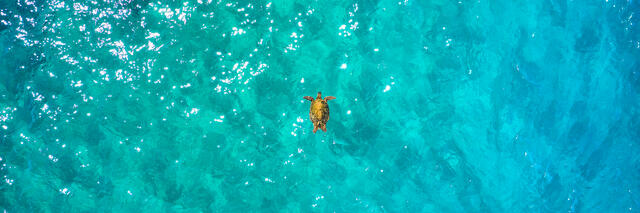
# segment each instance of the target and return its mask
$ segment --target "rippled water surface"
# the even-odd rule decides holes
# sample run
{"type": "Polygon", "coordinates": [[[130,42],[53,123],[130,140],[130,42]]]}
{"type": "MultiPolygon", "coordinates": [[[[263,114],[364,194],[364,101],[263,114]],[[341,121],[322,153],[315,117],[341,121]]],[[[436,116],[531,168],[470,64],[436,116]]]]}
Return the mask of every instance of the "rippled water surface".
{"type": "Polygon", "coordinates": [[[1,0],[0,13],[0,209],[9,212],[249,212],[640,212],[640,3],[635,0],[564,1],[558,0],[522,1],[503,0],[303,1],[280,0],[264,1],[192,0],[175,1],[93,0],[1,0]],[[327,132],[314,133],[308,114],[310,104],[302,96],[314,96],[319,91],[338,98],[329,102],[331,113],[327,132]]]}

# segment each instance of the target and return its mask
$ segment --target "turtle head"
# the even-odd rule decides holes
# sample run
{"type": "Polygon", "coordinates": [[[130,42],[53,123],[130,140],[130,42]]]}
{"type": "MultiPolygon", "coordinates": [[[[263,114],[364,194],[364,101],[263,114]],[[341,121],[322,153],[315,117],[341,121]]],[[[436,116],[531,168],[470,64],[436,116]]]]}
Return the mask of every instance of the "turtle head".
{"type": "Polygon", "coordinates": [[[317,99],[322,99],[321,96],[321,92],[318,92],[317,97],[317,99]]]}

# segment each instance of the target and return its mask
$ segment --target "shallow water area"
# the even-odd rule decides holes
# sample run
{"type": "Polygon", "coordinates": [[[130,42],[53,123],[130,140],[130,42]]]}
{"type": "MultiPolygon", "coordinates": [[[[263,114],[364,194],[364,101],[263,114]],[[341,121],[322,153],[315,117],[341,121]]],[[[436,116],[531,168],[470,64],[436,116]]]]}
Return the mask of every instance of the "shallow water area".
{"type": "Polygon", "coordinates": [[[636,1],[447,1],[256,1],[194,0],[175,1],[115,0],[0,1],[0,209],[9,212],[82,212],[98,210],[109,212],[471,212],[640,212],[640,131],[640,3],[636,1]],[[318,93],[338,98],[329,102],[330,114],[326,132],[312,133],[307,97],[318,93]]]}

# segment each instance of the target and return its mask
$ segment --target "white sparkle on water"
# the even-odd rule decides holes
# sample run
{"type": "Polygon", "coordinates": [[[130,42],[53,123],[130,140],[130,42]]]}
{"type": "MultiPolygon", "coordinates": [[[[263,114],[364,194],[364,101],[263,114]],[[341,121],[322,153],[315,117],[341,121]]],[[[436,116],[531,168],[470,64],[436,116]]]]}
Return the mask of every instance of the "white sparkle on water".
{"type": "Polygon", "coordinates": [[[384,90],[382,91],[385,92],[386,92],[390,90],[390,86],[388,85],[386,85],[384,90]]]}

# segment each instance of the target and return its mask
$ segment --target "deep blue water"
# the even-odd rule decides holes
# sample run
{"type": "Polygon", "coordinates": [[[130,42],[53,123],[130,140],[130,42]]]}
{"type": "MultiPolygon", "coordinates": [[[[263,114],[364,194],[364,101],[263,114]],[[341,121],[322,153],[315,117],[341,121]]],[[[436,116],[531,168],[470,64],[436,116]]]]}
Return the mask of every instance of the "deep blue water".
{"type": "Polygon", "coordinates": [[[0,210],[7,212],[467,212],[640,212],[640,3],[634,0],[574,1],[545,0],[535,1],[480,0],[394,1],[236,1],[214,0],[154,1],[116,0],[1,0],[0,9],[0,210]],[[312,133],[308,101],[301,98],[318,93],[338,98],[329,102],[331,115],[326,132],[312,133]]]}

